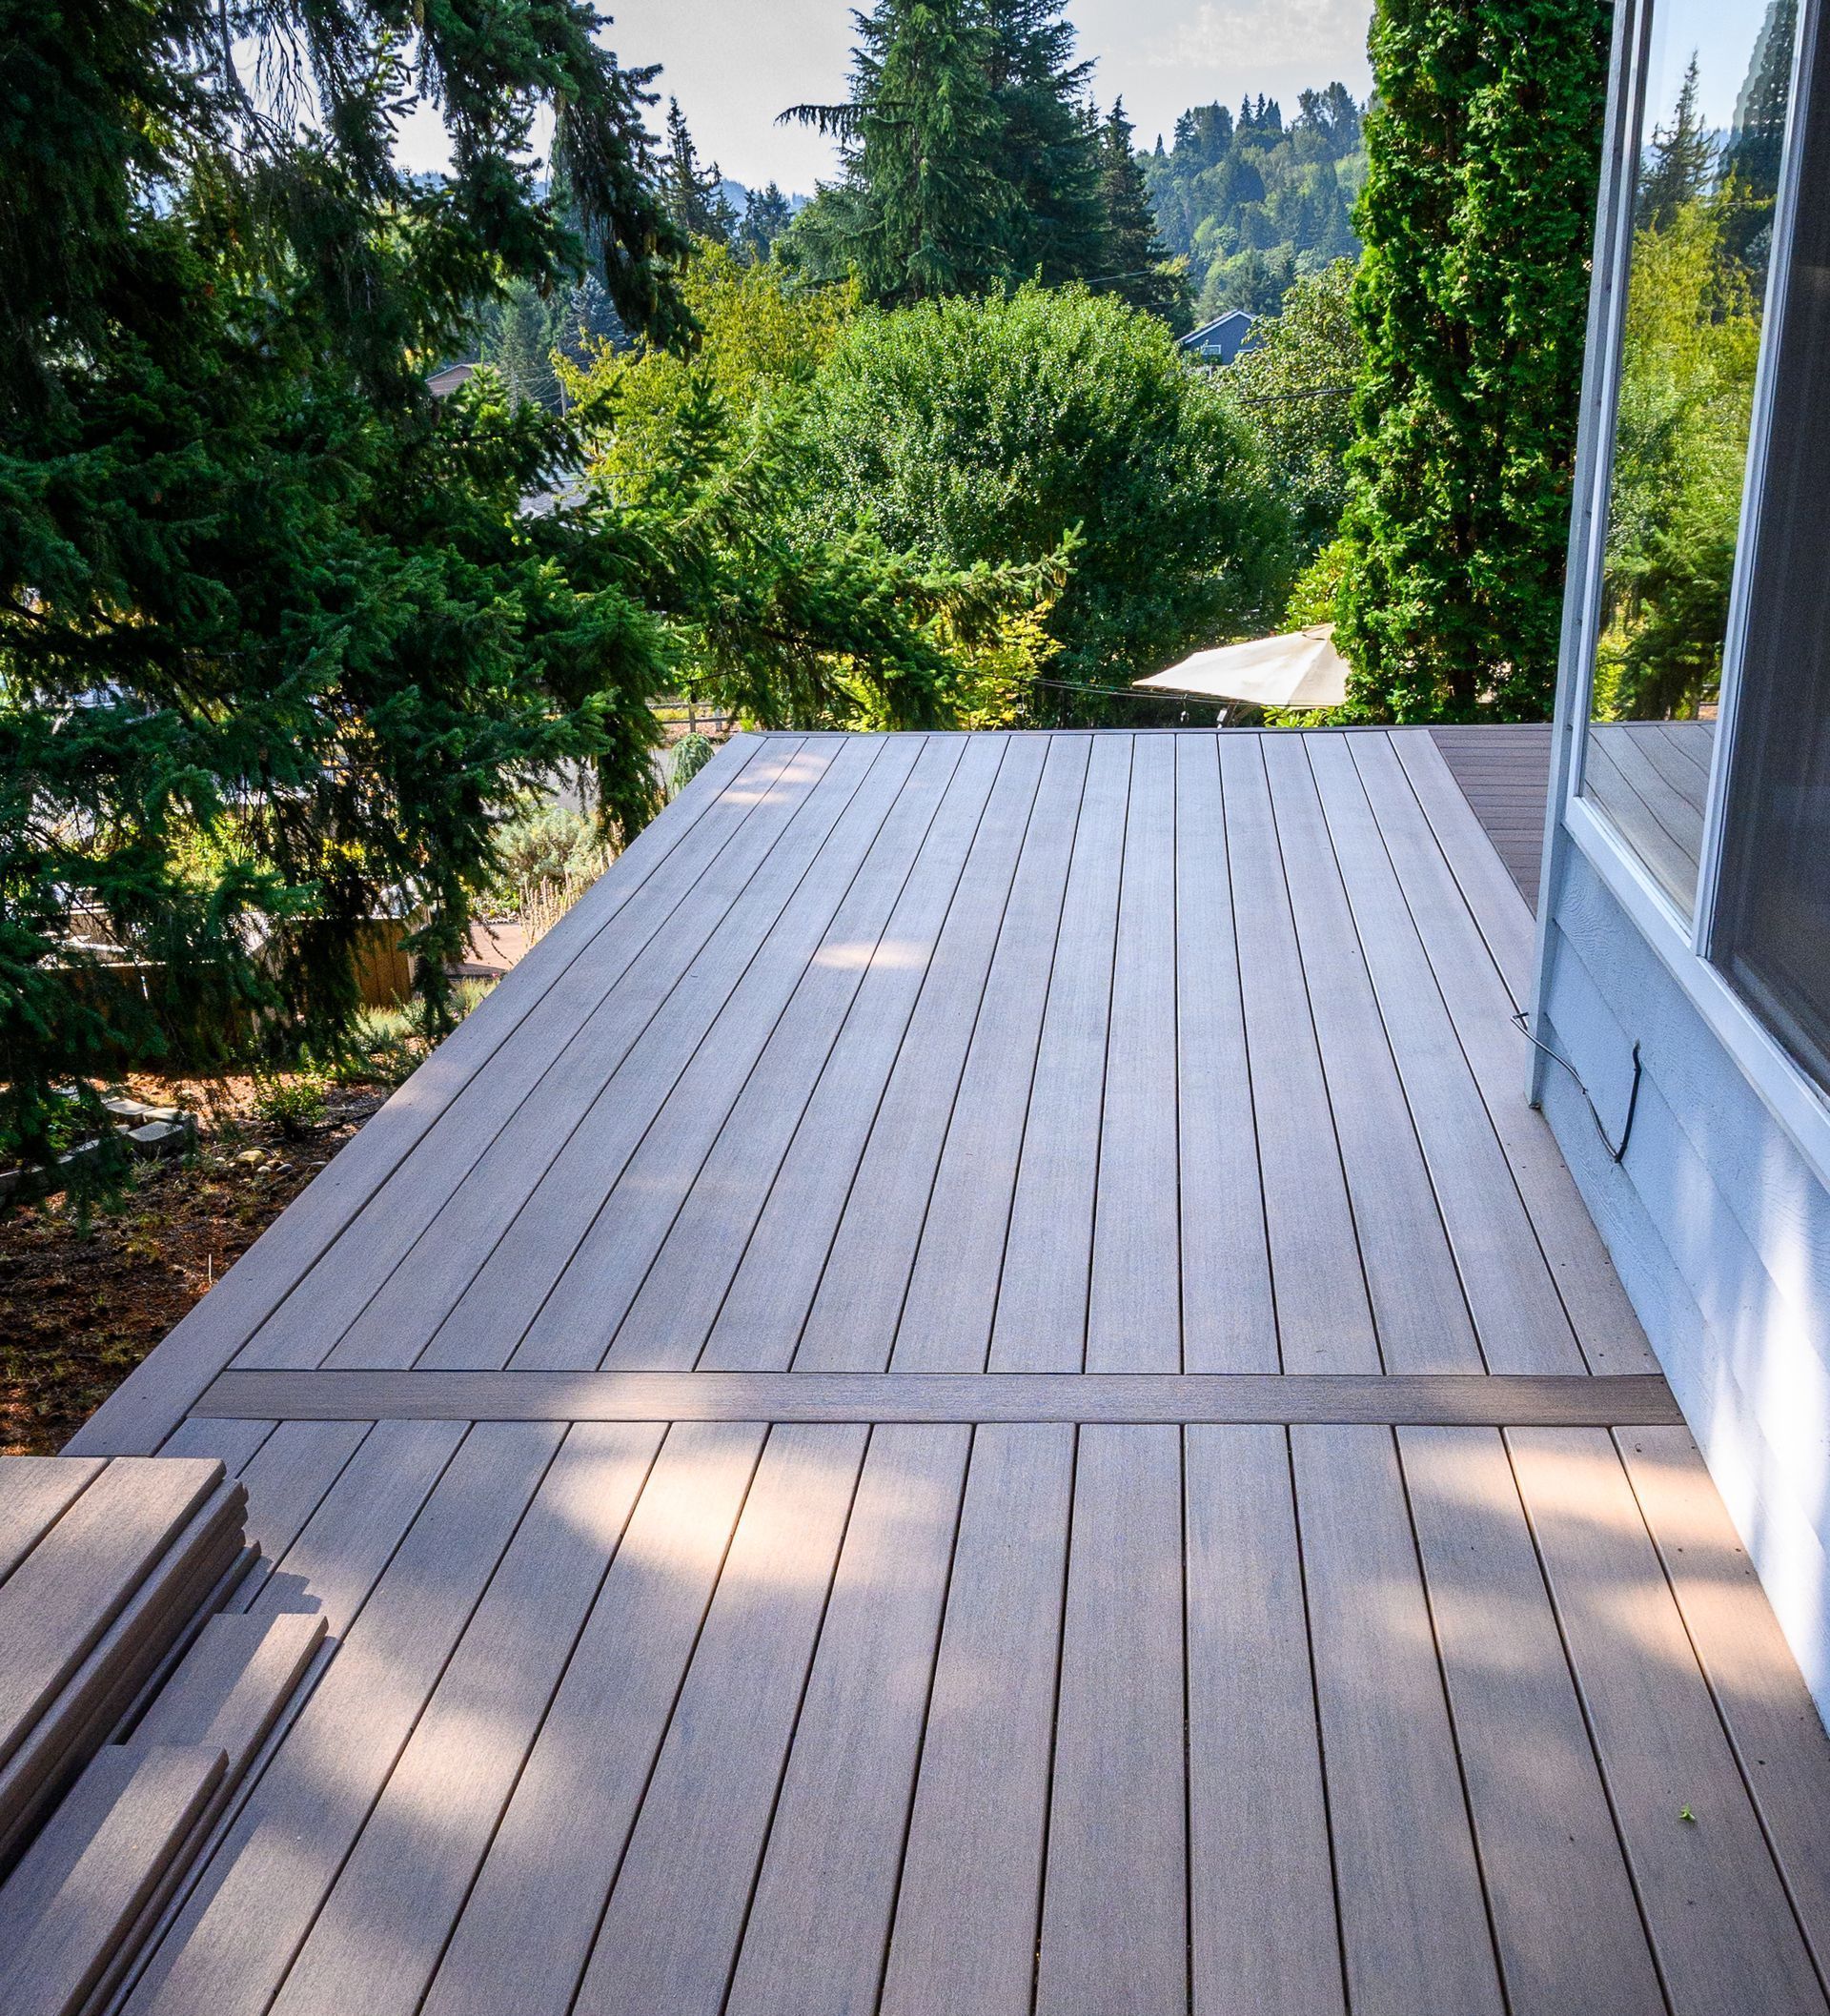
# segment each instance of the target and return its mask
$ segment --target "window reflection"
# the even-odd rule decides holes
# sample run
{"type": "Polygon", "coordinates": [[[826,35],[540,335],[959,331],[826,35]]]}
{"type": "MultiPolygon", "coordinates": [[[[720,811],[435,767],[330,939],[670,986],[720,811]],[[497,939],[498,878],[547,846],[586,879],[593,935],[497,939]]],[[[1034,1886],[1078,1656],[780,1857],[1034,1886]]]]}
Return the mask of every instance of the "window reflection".
{"type": "Polygon", "coordinates": [[[1582,786],[1686,914],[1694,906],[1763,310],[1797,27],[1796,0],[1656,0],[1636,179],[1592,708],[1582,786]]]}

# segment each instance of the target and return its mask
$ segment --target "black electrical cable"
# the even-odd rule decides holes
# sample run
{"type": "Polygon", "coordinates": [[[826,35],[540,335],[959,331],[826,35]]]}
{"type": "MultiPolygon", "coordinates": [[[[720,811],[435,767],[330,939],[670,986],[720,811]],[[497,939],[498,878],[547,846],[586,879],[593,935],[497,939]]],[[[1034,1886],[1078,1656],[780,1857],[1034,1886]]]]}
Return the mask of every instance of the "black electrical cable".
{"type": "Polygon", "coordinates": [[[1633,1076],[1625,1120],[1618,1146],[1611,1140],[1595,1101],[1574,1066],[1556,1049],[1531,1032],[1527,1011],[1515,1008],[1511,1020],[1530,1043],[1568,1073],[1584,1098],[1598,1134],[1615,1164],[1620,1164],[1626,1151],[1633,1129],[1643,1071],[1640,1045],[1636,1039],[1632,1050],[1633,1076]]]}

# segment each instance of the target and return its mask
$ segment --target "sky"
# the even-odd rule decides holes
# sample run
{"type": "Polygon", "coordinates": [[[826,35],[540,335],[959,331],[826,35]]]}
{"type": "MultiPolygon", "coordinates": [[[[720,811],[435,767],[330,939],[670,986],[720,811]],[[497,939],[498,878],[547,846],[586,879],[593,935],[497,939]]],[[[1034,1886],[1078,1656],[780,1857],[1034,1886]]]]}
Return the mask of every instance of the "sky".
{"type": "MultiPolygon", "coordinates": [[[[657,90],[679,97],[702,155],[747,187],[775,180],[790,193],[807,193],[833,171],[833,147],[808,129],[778,126],[775,116],[789,104],[843,97],[853,32],[848,0],[602,0],[615,18],[605,38],[626,65],[661,63],[657,90]]],[[[1371,84],[1365,48],[1370,0],[1069,0],[1068,16],[1079,31],[1081,54],[1097,59],[1093,87],[1103,107],[1121,94],[1142,146],[1169,132],[1180,110],[1218,98],[1235,107],[1245,92],[1279,98],[1291,112],[1299,90],[1339,79],[1363,99],[1371,84]]],[[[444,159],[437,120],[411,120],[399,153],[412,168],[437,169],[444,159]]]]}

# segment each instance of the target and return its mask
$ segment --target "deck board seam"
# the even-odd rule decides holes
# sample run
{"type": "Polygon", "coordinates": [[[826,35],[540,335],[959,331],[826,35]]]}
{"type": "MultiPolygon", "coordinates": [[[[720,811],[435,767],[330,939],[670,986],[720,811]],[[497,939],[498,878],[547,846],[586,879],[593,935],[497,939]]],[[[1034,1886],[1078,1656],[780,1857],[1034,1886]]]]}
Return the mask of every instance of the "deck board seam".
{"type": "MultiPolygon", "coordinates": [[[[359,1309],[355,1310],[335,1337],[322,1347],[318,1362],[321,1366],[332,1358],[346,1336],[356,1327],[394,1279],[436,1228],[440,1217],[457,1199],[463,1187],[470,1183],[507,1128],[512,1124],[520,1106],[503,1110],[487,1138],[480,1143],[460,1178],[406,1244],[397,1250],[386,1269],[377,1275],[359,1309]]],[[[538,1097],[540,1089],[560,1066],[586,1032],[591,1023],[631,977],[648,951],[675,925],[685,897],[659,916],[652,930],[629,955],[622,967],[596,1002],[581,1012],[562,1043],[558,1043],[521,1104],[538,1097]]],[[[789,768],[802,744],[798,740],[784,752],[779,772],[754,803],[744,810],[726,837],[716,848],[701,869],[699,881],[711,873],[725,855],[736,848],[752,823],[769,803],[768,794],[780,781],[781,775],[789,768]]],[[[781,831],[751,866],[741,888],[732,895],[732,905],[739,901],[805,804],[810,803],[828,774],[831,764],[828,761],[783,824],[781,831]]],[[[318,1267],[331,1260],[342,1233],[314,1258],[312,1266],[295,1286],[294,1293],[305,1289],[318,1267]]],[[[285,1306],[284,1302],[249,1334],[239,1350],[252,1348],[285,1306]]],[[[577,956],[543,987],[539,999],[529,1008],[530,1016],[550,996],[555,984],[577,964],[577,956]]],[[[610,928],[626,906],[626,898],[580,950],[579,957],[597,944],[604,931],[610,928]]],[[[680,983],[678,979],[662,995],[640,1030],[633,1037],[630,1049],[660,1012],[680,983]]],[[[407,1173],[412,1151],[390,1172],[389,1184],[407,1173]]],[[[762,761],[768,747],[767,740],[754,752],[751,762],[762,761]]],[[[430,1141],[434,1130],[430,1127],[414,1149],[424,1148],[430,1141]]],[[[366,1208],[372,1207],[382,1194],[386,1185],[378,1186],[366,1208]]],[[[445,1113],[457,1111],[462,1092],[452,1100],[445,1113]]],[[[481,1075],[478,1072],[461,1090],[467,1092],[481,1075]]],[[[669,854],[654,865],[661,867],[676,849],[670,847],[669,854]]],[[[747,761],[738,776],[746,775],[751,765],[747,761]]],[[[499,1232],[490,1250],[492,1253],[502,1235],[499,1232]]],[[[478,1268],[488,1260],[487,1252],[478,1264],[478,1268]]]]}
{"type": "MultiPolygon", "coordinates": [[[[1299,745],[1329,853],[1329,865],[1338,884],[1352,936],[1352,950],[1339,955],[1357,957],[1424,1180],[1428,1186],[1443,1250],[1447,1253],[1476,1354],[1485,1372],[1493,1371],[1467,1276],[1442,1200],[1442,1185],[1417,1112],[1413,1088],[1393,1030],[1388,1005],[1367,942],[1362,902],[1355,902],[1355,888],[1343,857],[1335,818],[1331,816],[1329,795],[1315,771],[1309,744],[1299,745]]],[[[1369,822],[1385,848],[1385,837],[1376,810],[1365,791],[1362,772],[1356,763],[1351,764],[1354,787],[1365,802],[1369,822]]],[[[1375,1327],[1378,1305],[1372,1303],[1375,1327]]],[[[1322,1061],[1327,1075],[1327,1052],[1322,1061]]],[[[1355,1212],[1356,1233],[1360,1215],[1355,1212]]]]}
{"type": "MultiPolygon", "coordinates": [[[[1329,1121],[1329,1134],[1352,1229],[1362,1293],[1381,1372],[1390,1372],[1372,1279],[1367,1265],[1360,1212],[1355,1204],[1353,1188],[1341,1140],[1334,1089],[1329,1083],[1326,1050],[1314,1008],[1310,970],[1297,923],[1297,907],[1291,889],[1283,830],[1277,816],[1277,802],[1261,741],[1254,750],[1264,779],[1265,796],[1271,843],[1276,851],[1282,907],[1289,915],[1290,940],[1303,986],[1302,1008],[1309,1025],[1329,1121]]],[[[1307,761],[1307,753],[1299,743],[1295,745],[1307,761]]]]}
{"type": "Polygon", "coordinates": [[[1754,1820],[1797,1927],[1804,1951],[1826,2002],[1830,2004],[1830,1980],[1799,1901],[1784,1857],[1773,1837],[1762,1802],[1747,1769],[1740,1743],[1672,1578],[1666,1551],[1654,1529],[1619,1440],[1620,1428],[1616,1424],[1606,1431],[1615,1458],[1618,1463],[1675,1615],[1741,1782],[1754,1820]]]}
{"type": "Polygon", "coordinates": [[[1087,763],[1083,763],[1071,833],[1068,837],[1059,895],[1055,907],[1047,973],[1043,974],[1035,1024],[1035,1044],[1029,1055],[1023,1108],[1023,1122],[1017,1132],[1004,1205],[1004,1224],[996,1273],[986,1312],[982,1371],[988,1371],[1009,1253],[1010,1235],[1023,1160],[1023,1149],[1033,1106],[1049,995],[1053,991],[1075,850],[1078,846],[1087,800],[1087,780],[1090,770],[1091,746],[1089,743],[1087,763]]]}
{"type": "Polygon", "coordinates": [[[1288,1422],[1637,1427],[1677,1425],[1681,1418],[1668,1384],[1659,1375],[1326,1374],[829,1373],[230,1371],[225,1372],[197,1404],[198,1418],[457,1422],[494,1421],[1011,1422],[1112,1423],[1288,1422]]]}
{"type": "MultiPolygon", "coordinates": [[[[794,1128],[788,1131],[783,1151],[766,1183],[761,1188],[747,1231],[743,1233],[742,1247],[730,1269],[693,1357],[693,1369],[699,1369],[715,1339],[732,1295],[742,1276],[758,1233],[767,1218],[770,1206],[783,1174],[792,1159],[824,1078],[824,1065],[815,1077],[794,1128]]],[[[914,1019],[928,976],[925,970],[922,982],[910,1003],[896,1046],[877,1090],[870,1127],[864,1131],[858,1155],[828,1235],[826,1260],[822,1262],[821,1273],[813,1282],[787,1358],[790,1365],[799,1350],[824,1273],[859,1173],[873,1130],[909,1028],[914,1019]]],[[[975,845],[1003,770],[1004,758],[1001,753],[997,768],[987,785],[984,801],[974,820],[972,833],[966,838],[936,925],[926,965],[930,969],[966,873],[975,845]]],[[[851,1029],[864,986],[863,982],[841,1020],[826,1059],[829,1064],[851,1029]]],[[[920,848],[910,863],[910,880],[920,864],[920,848]]],[[[895,921],[893,908],[889,922],[895,921]]]]}
{"type": "MultiPolygon", "coordinates": [[[[359,1307],[353,1310],[328,1343],[319,1342],[317,1363],[323,1365],[333,1362],[350,1335],[362,1325],[402,1270],[414,1264],[415,1257],[437,1233],[441,1222],[470,1192],[469,1189],[509,1128],[586,1039],[596,1017],[604,1012],[640,968],[650,951],[675,925],[691,895],[689,889],[657,918],[650,932],[631,950],[613,979],[588,1007],[581,1006],[560,1041],[556,1028],[551,1050],[521,1101],[500,1111],[458,1178],[403,1244],[397,1245],[384,1267],[377,1254],[376,1274],[359,1307]]],[[[736,862],[743,859],[739,845],[754,820],[770,805],[770,795],[790,768],[801,744],[797,742],[783,758],[762,793],[741,815],[729,833],[702,866],[695,887],[714,871],[728,853],[736,862]]],[[[777,834],[748,869],[708,934],[714,935],[732,906],[739,903],[778,845],[824,784],[831,766],[828,762],[810,784],[798,803],[792,804],[777,834]]],[[[634,1031],[627,1049],[632,1049],[672,997],[683,974],[665,988],[639,1030],[634,1031]]],[[[309,1292],[310,1282],[320,1267],[332,1261],[341,1235],[320,1252],[293,1293],[309,1292]]],[[[259,1348],[263,1332],[284,1313],[284,1303],[249,1334],[235,1356],[259,1348]]],[[[485,1252],[472,1265],[466,1290],[506,1233],[506,1226],[498,1229],[485,1252]]],[[[529,1012],[534,1013],[551,995],[562,973],[548,982],[529,1012]]],[[[407,1175],[410,1161],[404,1160],[389,1178],[389,1184],[407,1175]]],[[[367,1208],[379,1204],[387,1188],[378,1188],[367,1208]]],[[[620,905],[604,925],[607,930],[626,906],[620,905]]],[[[620,1058],[604,1082],[614,1078],[623,1060],[620,1058]]],[[[434,1129],[429,1129],[417,1148],[429,1144],[434,1129]]],[[[518,1214],[525,1198],[510,1212],[509,1225],[518,1214]]],[[[545,1171],[535,1172],[528,1195],[545,1171]]],[[[455,1097],[448,1111],[456,1113],[461,1101],[455,1097]]],[[[766,743],[756,752],[759,762],[766,752],[766,743]]],[[[597,933],[589,943],[596,946],[602,933],[597,933]]],[[[577,961],[569,962],[564,971],[569,972],[577,961]]],[[[430,1337],[419,1351],[431,1348],[430,1337]]]]}

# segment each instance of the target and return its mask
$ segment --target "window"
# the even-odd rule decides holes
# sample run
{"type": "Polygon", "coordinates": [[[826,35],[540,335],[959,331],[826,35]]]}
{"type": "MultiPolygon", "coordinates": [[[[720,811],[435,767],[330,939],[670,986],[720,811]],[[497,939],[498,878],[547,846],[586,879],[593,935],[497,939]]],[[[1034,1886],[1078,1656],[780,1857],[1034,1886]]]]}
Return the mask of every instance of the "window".
{"type": "Polygon", "coordinates": [[[1779,326],[1769,363],[1768,420],[1757,538],[1748,579],[1747,614],[1733,698],[1732,744],[1721,819],[1721,857],[1709,951],[1718,968],[1820,1088],[1830,1091],[1830,106],[1819,99],[1800,137],[1798,197],[1779,326]]]}
{"type": "Polygon", "coordinates": [[[1697,903],[1745,477],[1798,30],[1798,0],[1654,0],[1640,66],[1618,359],[1581,788],[1687,920],[1697,903]]]}

